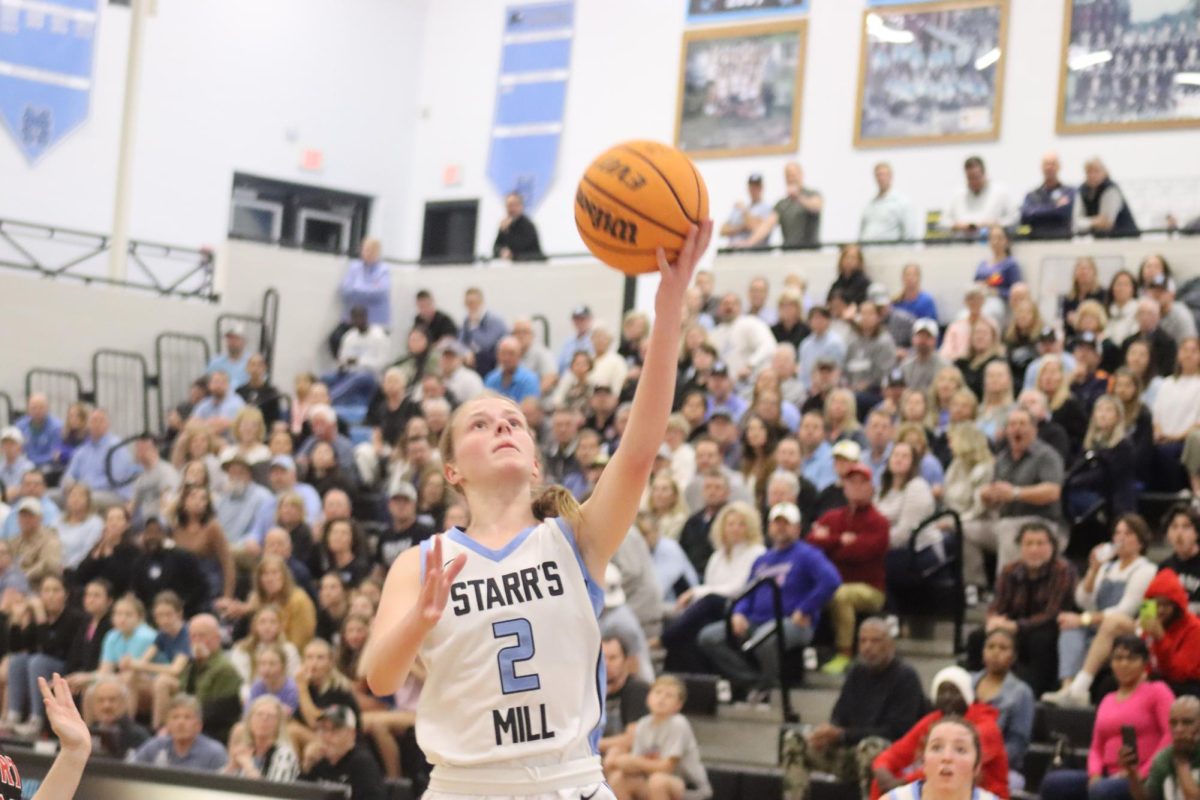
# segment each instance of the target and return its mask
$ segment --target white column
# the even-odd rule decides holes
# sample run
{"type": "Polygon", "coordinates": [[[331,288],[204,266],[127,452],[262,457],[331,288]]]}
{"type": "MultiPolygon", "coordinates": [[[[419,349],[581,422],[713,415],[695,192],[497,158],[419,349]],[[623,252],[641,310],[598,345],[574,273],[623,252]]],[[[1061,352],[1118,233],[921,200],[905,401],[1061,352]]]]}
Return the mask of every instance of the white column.
{"type": "Polygon", "coordinates": [[[110,254],[109,277],[115,280],[123,280],[127,277],[128,233],[131,202],[133,164],[139,89],[141,73],[145,21],[152,9],[153,0],[131,0],[131,20],[124,99],[119,147],[110,254]]]}

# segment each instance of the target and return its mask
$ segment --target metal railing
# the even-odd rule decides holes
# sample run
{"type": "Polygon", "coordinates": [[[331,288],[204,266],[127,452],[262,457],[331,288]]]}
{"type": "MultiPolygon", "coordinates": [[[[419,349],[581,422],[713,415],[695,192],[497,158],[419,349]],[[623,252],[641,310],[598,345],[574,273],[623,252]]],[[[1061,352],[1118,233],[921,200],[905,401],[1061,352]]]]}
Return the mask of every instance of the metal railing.
{"type": "Polygon", "coordinates": [[[127,274],[124,280],[115,280],[109,276],[109,253],[113,243],[108,235],[23,221],[0,219],[0,266],[33,273],[49,279],[62,279],[139,289],[162,295],[214,301],[218,299],[214,285],[214,259],[211,250],[135,240],[129,241],[127,274]]]}
{"type": "Polygon", "coordinates": [[[257,351],[263,355],[267,363],[268,370],[273,366],[274,350],[276,339],[280,298],[278,290],[269,287],[264,293],[260,308],[260,316],[234,313],[224,313],[218,316],[215,322],[216,353],[224,353],[224,334],[235,325],[241,325],[247,342],[257,342],[257,351]]]}
{"type": "Polygon", "coordinates": [[[70,406],[81,401],[91,401],[91,395],[85,392],[83,380],[80,375],[72,371],[44,368],[32,368],[25,375],[25,393],[26,399],[36,392],[46,395],[50,413],[60,419],[66,419],[70,406]]]}
{"type": "Polygon", "coordinates": [[[760,646],[769,646],[765,641],[773,637],[778,659],[778,678],[780,686],[783,718],[784,723],[799,723],[799,717],[793,709],[790,696],[790,682],[787,670],[787,650],[783,635],[784,623],[787,617],[783,609],[782,588],[773,576],[766,576],[757,580],[735,597],[731,598],[726,604],[725,619],[726,637],[729,642],[736,642],[738,638],[734,635],[732,624],[735,607],[744,599],[752,595],[764,586],[769,587],[772,595],[772,605],[773,617],[770,623],[765,623],[745,642],[741,644],[739,649],[744,653],[751,653],[760,646]]]}
{"type": "Polygon", "coordinates": [[[207,339],[199,335],[170,332],[164,332],[155,338],[155,367],[157,382],[158,419],[160,426],[166,426],[170,410],[187,400],[193,382],[203,374],[210,360],[211,349],[207,339]]]}
{"type": "Polygon", "coordinates": [[[150,376],[146,360],[140,353],[110,349],[101,349],[94,352],[92,359],[92,381],[94,401],[96,405],[108,411],[113,432],[122,436],[132,436],[151,429],[149,391],[158,384],[150,376]]]}
{"type": "Polygon", "coordinates": [[[919,593],[923,612],[898,610],[901,615],[940,618],[947,609],[929,601],[928,591],[937,587],[931,583],[941,576],[953,607],[948,610],[953,623],[953,646],[955,654],[964,650],[963,631],[965,620],[965,582],[963,572],[963,550],[964,536],[961,518],[956,511],[948,508],[935,512],[919,522],[911,531],[906,546],[909,562],[918,583],[926,586],[908,586],[905,591],[919,593]],[[950,546],[943,560],[924,567],[919,567],[918,548],[918,533],[944,518],[948,518],[952,521],[950,546]]]}
{"type": "Polygon", "coordinates": [[[6,392],[0,391],[0,425],[5,427],[14,423],[16,420],[15,408],[11,396],[6,392]]]}

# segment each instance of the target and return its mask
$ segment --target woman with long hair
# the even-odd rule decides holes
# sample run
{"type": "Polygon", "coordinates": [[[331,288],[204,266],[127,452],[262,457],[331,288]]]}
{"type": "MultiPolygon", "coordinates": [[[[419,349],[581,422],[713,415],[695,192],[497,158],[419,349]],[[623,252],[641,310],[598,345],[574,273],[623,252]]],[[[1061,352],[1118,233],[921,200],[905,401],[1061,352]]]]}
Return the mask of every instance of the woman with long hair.
{"type": "Polygon", "coordinates": [[[937,505],[931,485],[920,475],[920,464],[914,449],[906,443],[898,441],[893,445],[882,477],[875,509],[888,520],[890,528],[890,548],[895,549],[907,547],[910,536],[914,535],[918,523],[932,514],[937,505]]]}
{"type": "Polygon", "coordinates": [[[4,723],[20,735],[36,738],[42,733],[46,719],[40,697],[39,682],[63,672],[69,648],[80,627],[86,623],[86,617],[81,610],[69,606],[66,588],[61,577],[51,574],[42,578],[35,594],[17,597],[10,607],[9,647],[7,685],[7,712],[4,723]]]}
{"type": "Polygon", "coordinates": [[[997,627],[987,633],[984,639],[982,654],[983,669],[972,675],[976,701],[992,705],[1000,713],[996,723],[1002,733],[1009,766],[1009,786],[1016,791],[1024,788],[1025,782],[1021,770],[1032,736],[1036,700],[1030,686],[1018,677],[1013,669],[1017,661],[1018,640],[1015,631],[997,627]]]}
{"type": "Polygon", "coordinates": [[[1061,426],[1067,433],[1072,455],[1078,453],[1086,433],[1088,421],[1087,413],[1082,403],[1070,392],[1070,383],[1064,369],[1062,358],[1054,353],[1044,356],[1037,377],[1036,388],[1046,396],[1051,421],[1061,426]]]}
{"type": "Polygon", "coordinates": [[[955,361],[955,365],[962,374],[966,386],[978,397],[983,394],[983,373],[987,365],[995,361],[1006,361],[1004,351],[996,326],[990,319],[982,318],[972,325],[966,354],[955,361]]]}
{"type": "Polygon", "coordinates": [[[283,616],[280,608],[272,603],[259,607],[254,613],[250,623],[248,635],[234,644],[229,653],[230,659],[246,687],[252,683],[257,672],[257,660],[260,653],[266,646],[277,646],[283,649],[287,674],[293,674],[300,664],[299,649],[284,636],[283,616]]]}
{"type": "Polygon", "coordinates": [[[1122,356],[1119,342],[1113,342],[1107,334],[1108,316],[1102,303],[1094,300],[1087,300],[1080,304],[1075,313],[1076,329],[1078,334],[1092,333],[1095,337],[1097,349],[1100,355],[1100,369],[1110,373],[1120,366],[1122,356]]]}
{"type": "Polygon", "coordinates": [[[319,548],[322,574],[332,572],[338,574],[344,584],[350,588],[356,588],[370,573],[371,565],[368,559],[365,538],[356,524],[352,519],[339,518],[329,520],[324,524],[321,544],[319,548]]]}
{"type": "Polygon", "coordinates": [[[1120,270],[1111,279],[1108,289],[1108,322],[1105,329],[1107,337],[1119,346],[1127,339],[1139,332],[1136,317],[1138,298],[1138,286],[1137,279],[1129,270],[1120,270]]]}
{"type": "Polygon", "coordinates": [[[350,600],[348,590],[337,573],[330,573],[321,577],[318,588],[317,622],[315,632],[317,638],[335,642],[339,634],[342,622],[350,611],[350,600]]]}
{"type": "Polygon", "coordinates": [[[1151,411],[1142,398],[1142,386],[1138,378],[1130,369],[1122,367],[1113,375],[1112,394],[1122,405],[1122,417],[1133,451],[1132,456],[1136,475],[1140,476],[1147,475],[1153,455],[1153,421],[1151,411]]]}
{"type": "Polygon", "coordinates": [[[87,424],[91,409],[88,404],[81,402],[74,402],[69,406],[65,416],[60,439],[53,449],[52,458],[52,471],[56,474],[61,473],[70,463],[76,449],[88,439],[89,435],[87,424]]]}
{"type": "Polygon", "coordinates": [[[747,489],[755,498],[757,505],[762,506],[765,502],[767,481],[770,475],[775,469],[775,460],[773,455],[778,439],[774,430],[756,414],[750,413],[745,420],[743,433],[741,438],[742,452],[741,472],[747,489]]]}
{"type": "Polygon", "coordinates": [[[1008,363],[995,359],[985,367],[979,408],[976,418],[976,425],[991,442],[999,440],[1005,427],[1009,413],[1015,405],[1014,388],[1014,377],[1008,363]]]}
{"type": "Polygon", "coordinates": [[[209,490],[203,487],[193,486],[184,491],[174,528],[174,539],[177,545],[195,555],[208,582],[210,601],[220,597],[233,597],[236,576],[232,554],[225,535],[216,517],[209,490]]]}
{"type": "Polygon", "coordinates": [[[296,492],[288,492],[278,497],[275,524],[289,535],[292,545],[292,555],[315,572],[319,566],[312,530],[306,520],[306,507],[304,499],[296,492]]]}
{"type": "Polygon", "coordinates": [[[1078,517],[1106,496],[1111,497],[1114,513],[1122,514],[1135,511],[1137,506],[1136,489],[1137,472],[1133,446],[1125,427],[1123,403],[1113,395],[1104,395],[1096,400],[1083,444],[1083,451],[1099,462],[1098,466],[1077,475],[1073,482],[1069,502],[1073,514],[1078,517]]]}
{"type": "Polygon", "coordinates": [[[231,737],[229,744],[229,761],[221,773],[229,775],[262,780],[274,783],[291,783],[300,775],[300,762],[292,746],[288,731],[289,714],[285,706],[273,695],[268,694],[257,697],[250,705],[247,711],[245,725],[231,737]]]}
{"type": "Polygon", "coordinates": [[[303,752],[315,736],[315,727],[324,709],[334,705],[344,705],[350,707],[357,719],[361,720],[361,712],[354,694],[351,680],[337,669],[334,662],[334,648],[328,641],[318,638],[313,640],[304,648],[301,666],[296,671],[295,676],[298,692],[299,706],[288,726],[289,733],[299,752],[303,752]]]}
{"type": "Polygon", "coordinates": [[[839,292],[849,305],[857,306],[864,302],[871,282],[865,271],[865,263],[862,250],[857,244],[841,244],[839,248],[838,258],[836,266],[837,275],[830,288],[829,293],[839,292]]]}
{"type": "Polygon", "coordinates": [[[978,265],[974,277],[974,282],[985,284],[994,295],[1007,302],[1012,286],[1023,280],[1020,266],[1012,255],[1011,242],[1006,230],[997,224],[989,228],[988,237],[989,257],[978,265]]]}
{"type": "Polygon", "coordinates": [[[847,345],[844,363],[845,376],[851,389],[858,394],[877,397],[884,379],[896,361],[896,344],[886,327],[875,303],[862,303],[859,307],[853,335],[847,345]]]}
{"type": "Polygon", "coordinates": [[[921,780],[890,790],[881,800],[998,800],[996,795],[977,786],[982,758],[982,752],[978,732],[970,722],[958,716],[946,716],[934,723],[930,728],[924,742],[922,761],[925,775],[921,780]]]}
{"type": "Polygon", "coordinates": [[[1135,339],[1128,344],[1126,349],[1124,366],[1136,377],[1141,387],[1141,400],[1148,408],[1152,408],[1164,378],[1157,374],[1151,361],[1152,353],[1148,342],[1142,339],[1135,339]]]}
{"type": "Polygon", "coordinates": [[[113,588],[113,597],[121,597],[129,589],[135,560],[142,552],[136,543],[128,510],[123,506],[111,506],[105,511],[103,528],[100,537],[70,577],[72,586],[78,588],[98,578],[105,578],[113,588]]]}
{"type": "Polygon", "coordinates": [[[953,456],[946,472],[942,500],[945,507],[957,512],[963,523],[982,518],[988,511],[980,496],[978,491],[993,480],[995,460],[988,443],[988,439],[977,426],[961,424],[950,427],[947,439],[953,456]]]}
{"type": "Polygon", "coordinates": [[[578,350],[572,355],[568,369],[560,378],[552,393],[551,404],[553,408],[568,408],[585,414],[589,404],[591,389],[589,378],[594,362],[593,356],[585,350],[578,350]]]}
{"type": "Polygon", "coordinates": [[[220,464],[237,455],[243,458],[252,466],[269,461],[272,452],[266,445],[266,424],[261,410],[255,405],[245,405],[235,416],[230,429],[235,440],[220,451],[220,464]]]}
{"type": "Polygon", "coordinates": [[[947,366],[939,370],[930,387],[927,408],[927,414],[924,426],[928,429],[938,434],[943,434],[949,424],[949,411],[950,403],[956,392],[966,387],[962,373],[956,366],[947,366]]]}
{"type": "Polygon", "coordinates": [[[171,464],[183,474],[184,468],[188,462],[199,461],[203,463],[208,476],[208,485],[216,491],[224,489],[225,477],[218,455],[225,441],[210,430],[204,422],[199,420],[191,420],[185,426],[172,447],[170,457],[171,464]]]}
{"type": "Polygon", "coordinates": [[[1161,491],[1176,491],[1188,485],[1188,479],[1183,473],[1181,462],[1185,443],[1190,435],[1200,430],[1200,339],[1188,337],[1179,344],[1175,374],[1164,379],[1152,406],[1154,426],[1155,460],[1152,475],[1158,480],[1152,484],[1161,491]]]}
{"type": "Polygon", "coordinates": [[[1009,323],[1003,335],[1002,342],[1008,354],[1008,360],[1014,375],[1014,380],[1019,386],[1023,383],[1026,369],[1038,356],[1038,341],[1044,326],[1038,305],[1027,297],[1012,301],[1009,323]]]}
{"type": "Polygon", "coordinates": [[[94,509],[91,490],[85,482],[75,482],[65,495],[65,510],[62,516],[50,526],[57,534],[62,547],[62,566],[67,569],[76,569],[102,535],[104,523],[94,509]]]}
{"type": "Polygon", "coordinates": [[[254,680],[250,685],[246,702],[251,704],[262,695],[272,695],[283,704],[289,716],[295,712],[299,705],[297,686],[293,677],[295,669],[288,666],[288,655],[280,641],[268,644],[261,644],[256,652],[254,680]]]}
{"type": "Polygon", "coordinates": [[[650,485],[643,504],[643,511],[651,516],[662,536],[678,541],[684,523],[688,516],[687,507],[681,490],[668,468],[657,472],[652,476],[650,485]]]}
{"type": "Polygon", "coordinates": [[[1084,302],[1091,301],[1099,303],[1102,309],[1108,301],[1108,293],[1100,282],[1097,266],[1094,259],[1089,256],[1082,256],[1076,260],[1073,271],[1072,284],[1067,293],[1060,298],[1060,315],[1064,322],[1064,332],[1067,337],[1073,336],[1077,328],[1077,311],[1084,302]]]}
{"type": "Polygon", "coordinates": [[[853,392],[844,388],[830,390],[824,401],[824,417],[828,434],[830,444],[847,439],[854,441],[864,447],[866,442],[858,416],[857,400],[853,392]]]}

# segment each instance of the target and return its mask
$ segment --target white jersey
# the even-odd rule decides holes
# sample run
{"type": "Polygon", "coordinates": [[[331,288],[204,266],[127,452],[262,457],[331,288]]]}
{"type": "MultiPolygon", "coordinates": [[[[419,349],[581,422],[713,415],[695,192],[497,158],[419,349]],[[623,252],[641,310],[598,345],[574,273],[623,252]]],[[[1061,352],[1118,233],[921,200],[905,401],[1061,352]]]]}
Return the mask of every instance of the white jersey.
{"type": "MultiPolygon", "coordinates": [[[[439,535],[445,563],[466,552],[468,561],[452,586],[444,614],[418,650],[427,673],[416,716],[416,734],[420,747],[435,768],[478,767],[550,767],[584,759],[595,762],[603,723],[605,684],[598,617],[604,594],[587,573],[568,522],[551,518],[521,532],[502,550],[489,550],[456,528],[439,535]]],[[[426,553],[434,541],[422,541],[422,581],[426,553]]]]}

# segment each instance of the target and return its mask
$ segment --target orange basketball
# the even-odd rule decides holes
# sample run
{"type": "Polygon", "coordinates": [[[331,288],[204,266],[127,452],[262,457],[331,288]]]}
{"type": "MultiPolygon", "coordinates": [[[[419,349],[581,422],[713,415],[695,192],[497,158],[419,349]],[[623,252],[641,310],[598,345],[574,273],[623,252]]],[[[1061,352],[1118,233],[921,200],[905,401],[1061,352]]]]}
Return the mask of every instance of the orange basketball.
{"type": "Polygon", "coordinates": [[[589,250],[604,263],[630,275],[657,271],[656,249],[662,246],[670,262],[677,257],[690,225],[697,225],[708,216],[708,196],[704,180],[689,158],[677,148],[651,141],[631,141],[614,146],[594,160],[581,179],[576,195],[575,218],[578,230],[589,250]]]}

